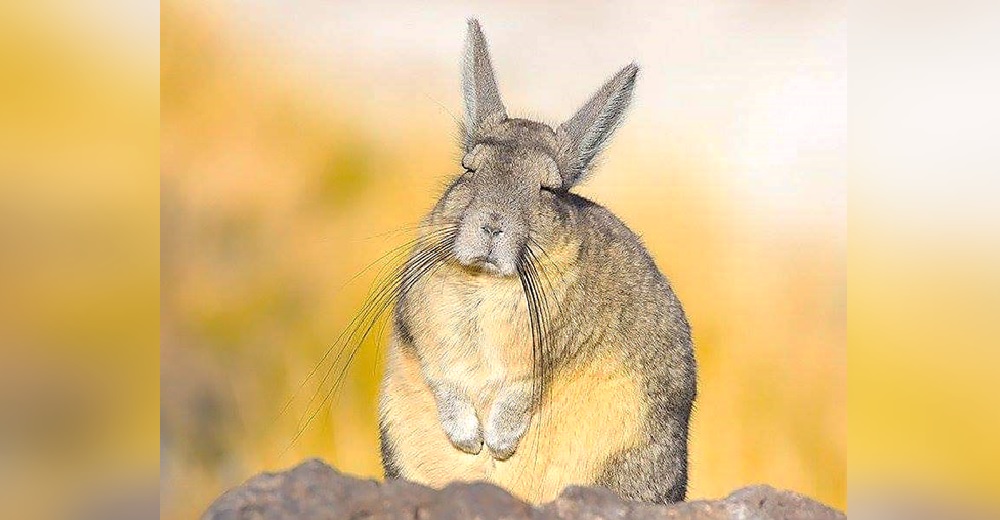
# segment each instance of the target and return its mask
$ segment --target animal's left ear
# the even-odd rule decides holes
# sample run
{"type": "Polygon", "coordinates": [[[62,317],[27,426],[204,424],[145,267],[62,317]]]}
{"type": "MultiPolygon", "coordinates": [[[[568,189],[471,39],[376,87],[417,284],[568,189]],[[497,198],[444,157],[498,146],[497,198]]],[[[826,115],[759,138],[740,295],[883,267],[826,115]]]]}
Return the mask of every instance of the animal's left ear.
{"type": "Polygon", "coordinates": [[[611,135],[623,120],[627,108],[631,100],[634,86],[639,70],[638,64],[632,63],[623,68],[604,85],[573,117],[558,127],[556,133],[560,147],[560,173],[563,179],[563,189],[569,189],[583,179],[599,154],[610,140],[611,135]]]}

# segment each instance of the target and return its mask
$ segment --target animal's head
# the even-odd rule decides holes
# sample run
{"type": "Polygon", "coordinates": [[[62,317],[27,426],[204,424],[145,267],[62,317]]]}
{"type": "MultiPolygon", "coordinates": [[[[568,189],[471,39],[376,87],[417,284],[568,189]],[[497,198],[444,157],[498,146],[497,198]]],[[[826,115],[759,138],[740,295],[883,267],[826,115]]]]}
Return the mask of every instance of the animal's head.
{"type": "Polygon", "coordinates": [[[462,137],[464,173],[453,182],[434,210],[434,220],[454,224],[456,231],[452,253],[458,262],[468,267],[503,276],[516,275],[518,261],[530,241],[550,241],[555,224],[557,198],[577,185],[593,167],[598,156],[623,118],[631,97],[638,70],[634,63],[624,67],[600,88],[571,118],[554,129],[543,123],[509,117],[500,97],[485,39],[477,21],[469,20],[462,77],[465,109],[462,137]]]}

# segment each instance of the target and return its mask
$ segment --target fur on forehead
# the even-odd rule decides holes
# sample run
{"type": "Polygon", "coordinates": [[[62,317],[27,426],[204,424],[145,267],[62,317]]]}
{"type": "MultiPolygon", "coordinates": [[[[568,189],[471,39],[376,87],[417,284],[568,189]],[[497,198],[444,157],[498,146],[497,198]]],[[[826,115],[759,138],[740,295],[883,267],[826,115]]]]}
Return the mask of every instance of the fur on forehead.
{"type": "Polygon", "coordinates": [[[497,118],[482,122],[475,130],[473,138],[466,143],[466,151],[471,151],[477,144],[500,145],[514,146],[519,148],[534,149],[547,153],[555,157],[559,149],[559,144],[555,132],[549,125],[531,120],[516,118],[497,118]]]}
{"type": "Polygon", "coordinates": [[[511,166],[526,167],[530,170],[538,173],[542,186],[555,189],[561,186],[562,182],[559,172],[558,157],[559,143],[554,130],[546,124],[524,119],[505,119],[495,121],[486,121],[479,126],[475,140],[471,141],[462,162],[464,167],[475,170],[489,160],[499,161],[511,166]]]}

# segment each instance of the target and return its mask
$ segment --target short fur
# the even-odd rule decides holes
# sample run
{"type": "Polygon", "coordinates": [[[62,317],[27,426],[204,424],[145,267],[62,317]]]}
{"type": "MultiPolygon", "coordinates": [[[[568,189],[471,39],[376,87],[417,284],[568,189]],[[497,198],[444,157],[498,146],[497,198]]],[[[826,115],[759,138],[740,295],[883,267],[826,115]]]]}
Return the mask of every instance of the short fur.
{"type": "Polygon", "coordinates": [[[386,478],[401,477],[439,487],[453,480],[490,480],[535,503],[553,499],[567,484],[604,485],[627,499],[664,503],[683,500],[686,492],[688,424],[696,391],[696,369],[688,323],[678,299],[638,237],[606,208],[568,191],[584,177],[624,117],[639,69],[632,63],[609,80],[570,120],[555,129],[540,123],[508,117],[499,94],[479,23],[471,20],[463,74],[466,121],[463,131],[464,173],[455,178],[421,226],[421,236],[400,278],[380,403],[381,446],[386,478]]]}

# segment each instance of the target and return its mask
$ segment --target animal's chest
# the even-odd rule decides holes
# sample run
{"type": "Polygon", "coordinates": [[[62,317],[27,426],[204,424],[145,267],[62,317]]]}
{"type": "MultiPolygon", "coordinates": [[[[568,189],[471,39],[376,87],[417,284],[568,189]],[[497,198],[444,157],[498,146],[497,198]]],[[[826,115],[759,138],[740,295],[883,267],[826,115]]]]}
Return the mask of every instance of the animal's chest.
{"type": "Polygon", "coordinates": [[[470,395],[489,401],[494,391],[506,381],[530,377],[532,362],[532,344],[527,305],[519,280],[471,275],[460,268],[445,266],[440,271],[422,281],[407,298],[407,322],[425,374],[429,377],[450,381],[466,388],[470,395]]]}

